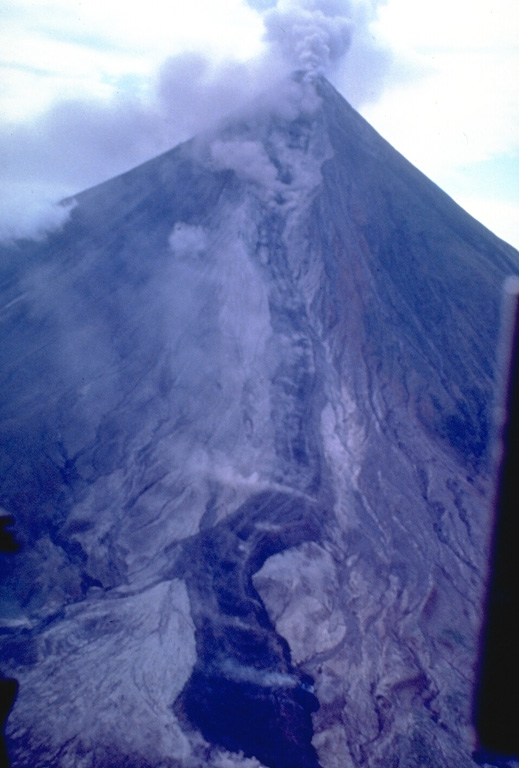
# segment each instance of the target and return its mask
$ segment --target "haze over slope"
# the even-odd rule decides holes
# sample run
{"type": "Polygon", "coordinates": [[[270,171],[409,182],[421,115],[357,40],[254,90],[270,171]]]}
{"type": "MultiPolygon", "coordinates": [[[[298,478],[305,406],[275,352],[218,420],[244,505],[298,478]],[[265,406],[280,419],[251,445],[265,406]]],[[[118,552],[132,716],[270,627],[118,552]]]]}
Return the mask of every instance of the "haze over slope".
{"type": "Polygon", "coordinates": [[[7,729],[14,767],[67,766],[270,766],[277,768],[432,765],[470,767],[470,699],[481,608],[488,512],[486,464],[502,280],[519,266],[517,253],[478,224],[385,143],[322,78],[299,77],[213,130],[125,174],[78,195],[66,224],[43,241],[19,241],[1,249],[2,311],[0,465],[3,505],[14,517],[24,548],[4,575],[8,598],[1,664],[22,686],[7,729]]]}

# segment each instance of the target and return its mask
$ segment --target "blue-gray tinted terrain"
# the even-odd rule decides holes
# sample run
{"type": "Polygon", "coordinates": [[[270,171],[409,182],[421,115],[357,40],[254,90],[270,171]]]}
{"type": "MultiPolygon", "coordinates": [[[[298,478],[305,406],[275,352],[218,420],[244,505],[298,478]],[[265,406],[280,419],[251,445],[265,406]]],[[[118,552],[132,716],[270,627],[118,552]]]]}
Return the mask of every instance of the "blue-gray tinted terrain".
{"type": "Polygon", "coordinates": [[[489,453],[502,281],[519,268],[519,254],[477,223],[382,140],[325,80],[292,80],[213,130],[117,178],[77,195],[68,223],[42,240],[5,243],[0,250],[0,504],[22,549],[2,557],[3,603],[0,670],[20,686],[5,732],[13,768],[468,768],[473,765],[470,717],[486,571],[490,509],[489,453]]]}

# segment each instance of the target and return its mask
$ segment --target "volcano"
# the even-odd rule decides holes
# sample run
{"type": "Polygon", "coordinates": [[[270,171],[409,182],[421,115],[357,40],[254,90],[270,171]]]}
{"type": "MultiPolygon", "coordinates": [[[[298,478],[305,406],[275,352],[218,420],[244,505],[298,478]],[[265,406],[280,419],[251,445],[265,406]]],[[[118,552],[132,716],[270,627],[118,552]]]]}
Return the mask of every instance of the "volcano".
{"type": "Polygon", "coordinates": [[[473,767],[470,716],[483,603],[491,512],[489,454],[501,290],[504,278],[519,269],[519,254],[469,216],[380,137],[324,79],[298,76],[209,131],[122,175],[75,196],[67,224],[39,241],[19,240],[0,248],[0,378],[0,504],[11,517],[20,552],[3,557],[3,610],[0,669],[19,682],[19,693],[7,724],[7,744],[13,768],[201,768],[354,768],[473,767]]]}

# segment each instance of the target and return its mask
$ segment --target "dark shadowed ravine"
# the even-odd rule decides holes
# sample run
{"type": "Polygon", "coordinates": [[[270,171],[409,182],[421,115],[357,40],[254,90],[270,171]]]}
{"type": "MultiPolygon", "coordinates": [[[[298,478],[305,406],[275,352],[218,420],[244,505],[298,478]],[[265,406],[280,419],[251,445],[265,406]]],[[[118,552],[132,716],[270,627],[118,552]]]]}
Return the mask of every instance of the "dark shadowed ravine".
{"type": "Polygon", "coordinates": [[[252,581],[252,577],[269,557],[306,541],[314,541],[320,537],[322,511],[304,497],[269,492],[254,495],[231,516],[186,544],[178,573],[186,580],[195,628],[197,660],[190,678],[175,705],[175,711],[200,729],[206,739],[234,752],[242,751],[246,756],[256,756],[267,766],[274,768],[317,768],[318,764],[315,750],[311,744],[313,733],[311,714],[320,707],[313,693],[313,679],[293,667],[288,643],[279,636],[252,581]]]}

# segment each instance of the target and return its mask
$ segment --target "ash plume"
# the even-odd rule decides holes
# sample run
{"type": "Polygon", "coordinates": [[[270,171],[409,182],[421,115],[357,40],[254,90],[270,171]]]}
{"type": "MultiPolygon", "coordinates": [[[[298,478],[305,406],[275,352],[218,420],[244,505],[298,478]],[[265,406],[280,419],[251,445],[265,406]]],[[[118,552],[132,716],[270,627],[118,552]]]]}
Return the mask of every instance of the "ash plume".
{"type": "Polygon", "coordinates": [[[345,95],[355,103],[378,90],[383,80],[381,70],[389,64],[387,54],[372,38],[368,30],[383,0],[280,0],[277,4],[264,0],[247,0],[264,22],[264,46],[261,54],[246,61],[227,60],[216,62],[207,55],[194,51],[180,53],[164,61],[154,76],[144,96],[121,94],[106,102],[78,98],[57,102],[35,122],[0,126],[0,159],[4,171],[0,198],[13,199],[12,191],[16,188],[16,204],[3,207],[0,216],[0,240],[16,237],[38,238],[62,224],[64,211],[49,204],[49,200],[71,197],[81,190],[119,174],[209,128],[225,115],[238,109],[267,89],[273,99],[277,93],[284,102],[286,86],[279,86],[283,78],[295,70],[303,70],[310,80],[317,74],[331,75],[340,69],[340,79],[350,83],[350,91],[345,95]],[[342,70],[351,61],[350,70],[342,70]]]}
{"type": "Polygon", "coordinates": [[[327,74],[348,52],[357,29],[365,28],[375,18],[379,0],[280,0],[276,7],[266,12],[264,19],[267,42],[293,67],[301,69],[310,74],[327,74]]]}

